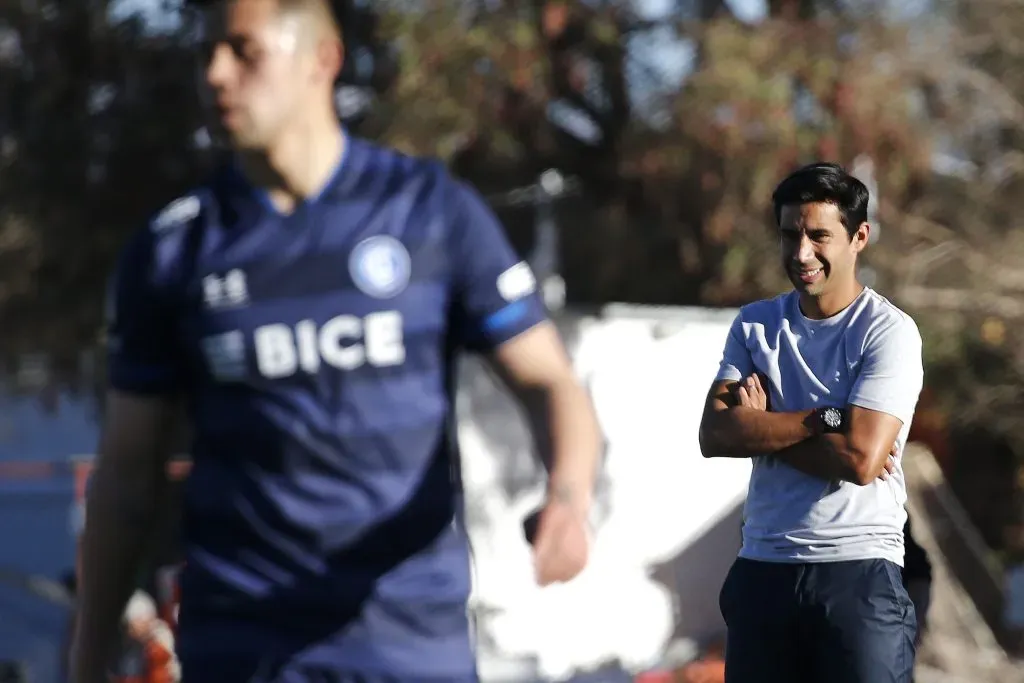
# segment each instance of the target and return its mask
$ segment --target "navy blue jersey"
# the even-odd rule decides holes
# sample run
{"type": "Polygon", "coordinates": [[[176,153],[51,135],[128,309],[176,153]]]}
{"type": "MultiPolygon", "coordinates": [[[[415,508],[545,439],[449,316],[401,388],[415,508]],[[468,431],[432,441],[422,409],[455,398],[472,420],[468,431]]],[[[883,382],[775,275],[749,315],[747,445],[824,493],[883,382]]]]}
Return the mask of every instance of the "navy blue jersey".
{"type": "Polygon", "coordinates": [[[461,348],[488,351],[545,319],[532,273],[516,256],[491,212],[474,192],[451,178],[439,163],[413,159],[350,138],[344,160],[322,193],[285,217],[231,168],[164,210],[130,244],[119,263],[111,313],[111,384],[116,390],[145,395],[181,394],[187,399],[194,428],[194,466],[184,492],[183,527],[186,567],[182,577],[179,646],[186,677],[199,682],[258,678],[274,679],[281,667],[381,673],[423,680],[474,676],[466,602],[470,588],[468,545],[458,519],[459,481],[453,424],[453,355],[461,348]]]}

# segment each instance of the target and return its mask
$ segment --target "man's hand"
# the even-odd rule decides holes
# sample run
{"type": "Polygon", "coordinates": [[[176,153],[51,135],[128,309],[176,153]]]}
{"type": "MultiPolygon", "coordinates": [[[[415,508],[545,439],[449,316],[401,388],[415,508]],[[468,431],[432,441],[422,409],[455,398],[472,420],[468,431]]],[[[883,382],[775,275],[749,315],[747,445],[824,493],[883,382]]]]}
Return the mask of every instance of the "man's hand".
{"type": "Polygon", "coordinates": [[[570,581],[582,571],[588,560],[590,541],[585,513],[569,501],[552,496],[536,516],[536,531],[532,533],[533,519],[526,520],[527,539],[532,543],[536,581],[542,586],[570,581]]]}
{"type": "Polygon", "coordinates": [[[896,461],[900,456],[901,451],[898,442],[893,444],[883,470],[879,477],[882,480],[888,480],[890,475],[894,473],[896,461]]]}
{"type": "Polygon", "coordinates": [[[583,570],[590,552],[586,521],[603,446],[603,437],[588,393],[578,380],[554,325],[550,321],[538,325],[499,346],[494,353],[495,367],[525,408],[538,450],[549,471],[548,498],[543,508],[525,522],[526,535],[533,547],[536,578],[541,585],[569,581],[583,570]]]}
{"type": "Polygon", "coordinates": [[[750,458],[772,453],[795,446],[817,435],[814,410],[774,412],[768,391],[764,389],[771,386],[769,380],[756,373],[739,381],[727,380],[715,380],[708,394],[698,433],[699,445],[703,457],[750,458]]]}
{"type": "Polygon", "coordinates": [[[735,399],[737,405],[761,411],[770,411],[770,398],[764,387],[767,381],[763,381],[758,373],[753,373],[748,377],[735,385],[735,399]]]}

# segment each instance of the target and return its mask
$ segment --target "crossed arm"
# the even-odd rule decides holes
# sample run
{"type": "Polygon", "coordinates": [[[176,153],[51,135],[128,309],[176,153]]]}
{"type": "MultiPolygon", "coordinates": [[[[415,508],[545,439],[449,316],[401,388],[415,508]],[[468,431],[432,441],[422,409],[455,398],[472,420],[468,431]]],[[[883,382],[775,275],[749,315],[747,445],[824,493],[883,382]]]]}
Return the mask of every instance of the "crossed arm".
{"type": "Polygon", "coordinates": [[[760,378],[755,373],[742,381],[717,381],[712,387],[706,402],[699,435],[701,450],[704,457],[748,458],[768,455],[779,459],[798,470],[823,479],[848,481],[862,486],[888,474],[890,456],[902,425],[899,419],[885,413],[856,406],[847,407],[847,427],[842,434],[822,434],[818,428],[817,416],[813,410],[794,412],[772,412],[760,378]]]}

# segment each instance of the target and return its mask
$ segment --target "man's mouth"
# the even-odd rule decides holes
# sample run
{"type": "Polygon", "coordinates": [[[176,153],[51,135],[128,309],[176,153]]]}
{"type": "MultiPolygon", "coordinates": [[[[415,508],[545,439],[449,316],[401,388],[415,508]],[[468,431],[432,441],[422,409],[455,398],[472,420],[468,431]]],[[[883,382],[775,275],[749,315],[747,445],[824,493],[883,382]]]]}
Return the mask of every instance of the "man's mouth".
{"type": "Polygon", "coordinates": [[[797,270],[796,273],[800,280],[806,283],[812,283],[820,277],[822,273],[822,269],[821,267],[813,269],[805,269],[797,270]]]}

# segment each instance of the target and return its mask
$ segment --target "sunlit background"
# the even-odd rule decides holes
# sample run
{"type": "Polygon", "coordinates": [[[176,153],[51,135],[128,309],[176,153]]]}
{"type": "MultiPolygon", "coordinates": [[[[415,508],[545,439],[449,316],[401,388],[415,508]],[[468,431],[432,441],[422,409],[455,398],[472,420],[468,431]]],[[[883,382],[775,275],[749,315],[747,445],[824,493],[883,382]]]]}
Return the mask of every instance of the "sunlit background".
{"type": "MultiPolygon", "coordinates": [[[[922,650],[922,680],[1017,681],[1024,607],[1019,564],[1024,560],[1024,231],[1017,229],[1024,204],[1024,7],[1018,0],[595,0],[339,2],[349,55],[336,103],[349,130],[413,153],[440,157],[488,197],[517,247],[534,265],[611,439],[595,565],[576,584],[543,592],[530,585],[519,520],[540,493],[520,424],[509,420],[504,397],[474,365],[466,366],[460,404],[478,579],[474,602],[480,616],[482,669],[493,680],[550,680],[594,670],[611,681],[699,662],[678,680],[712,681],[722,631],[714,600],[736,544],[745,475],[698,461],[694,422],[734,307],[783,290],[770,209],[771,189],[791,168],[817,159],[840,161],[870,186],[875,239],[863,260],[861,278],[915,316],[925,340],[926,386],[915,422],[911,504],[936,568],[936,621],[922,650]]],[[[73,568],[82,484],[96,440],[103,372],[102,299],[115,252],[146,216],[196,183],[222,150],[205,128],[196,87],[196,17],[176,4],[131,0],[70,3],[0,0],[0,363],[0,681],[59,682],[70,598],[59,581],[73,568]]],[[[162,560],[173,561],[173,524],[153,536],[162,560]]]]}

